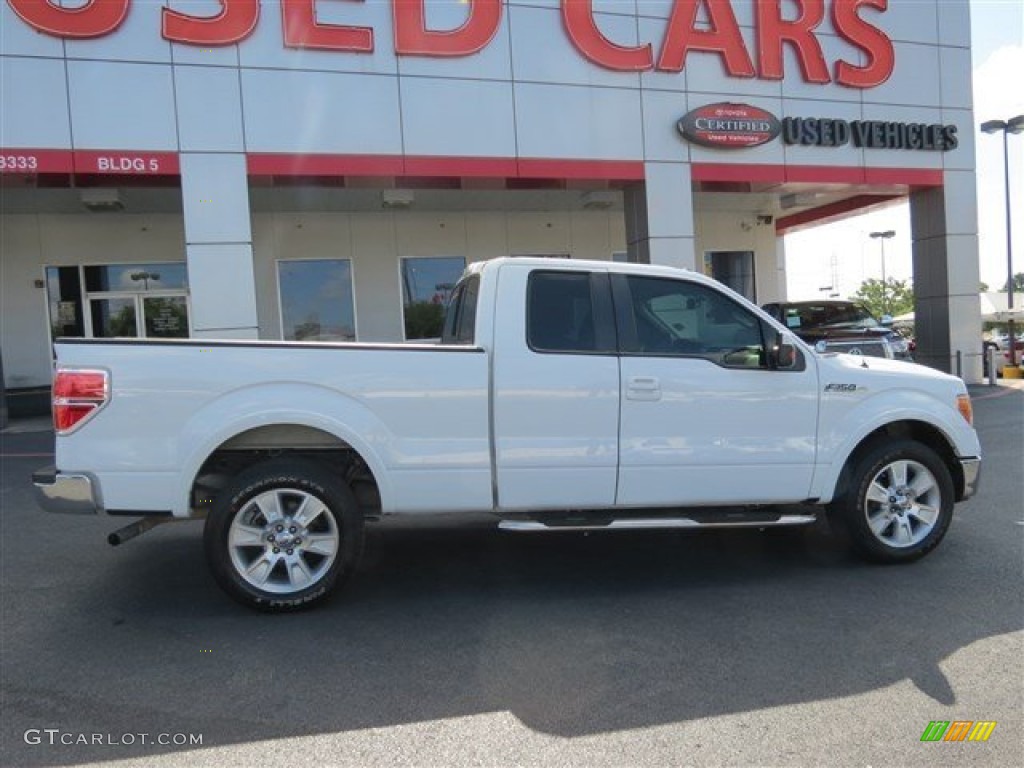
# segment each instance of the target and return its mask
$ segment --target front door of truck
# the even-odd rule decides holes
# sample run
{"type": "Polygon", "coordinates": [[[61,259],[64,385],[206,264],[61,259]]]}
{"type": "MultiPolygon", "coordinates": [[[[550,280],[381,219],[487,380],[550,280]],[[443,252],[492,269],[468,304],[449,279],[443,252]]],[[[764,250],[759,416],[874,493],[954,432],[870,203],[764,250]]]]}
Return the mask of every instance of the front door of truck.
{"type": "Polygon", "coordinates": [[[772,328],[739,302],[710,285],[695,280],[613,274],[612,279],[621,346],[621,440],[617,504],[625,506],[680,506],[804,501],[808,496],[815,458],[817,415],[817,373],[812,361],[803,361],[798,370],[770,370],[766,355],[772,328]]]}
{"type": "Polygon", "coordinates": [[[614,503],[618,457],[619,369],[607,273],[532,268],[525,263],[502,266],[496,311],[494,354],[494,421],[498,506],[503,510],[530,510],[609,507],[614,503]],[[526,295],[526,313],[520,303],[526,295]]]}

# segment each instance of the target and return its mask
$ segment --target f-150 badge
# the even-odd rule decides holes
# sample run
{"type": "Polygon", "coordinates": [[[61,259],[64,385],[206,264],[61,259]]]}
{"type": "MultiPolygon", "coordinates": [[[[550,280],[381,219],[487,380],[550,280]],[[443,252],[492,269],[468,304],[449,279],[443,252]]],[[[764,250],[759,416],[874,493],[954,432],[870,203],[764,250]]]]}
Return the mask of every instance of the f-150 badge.
{"type": "Polygon", "coordinates": [[[855,384],[834,383],[830,383],[826,385],[824,390],[826,393],[831,392],[855,392],[859,387],[855,384]]]}

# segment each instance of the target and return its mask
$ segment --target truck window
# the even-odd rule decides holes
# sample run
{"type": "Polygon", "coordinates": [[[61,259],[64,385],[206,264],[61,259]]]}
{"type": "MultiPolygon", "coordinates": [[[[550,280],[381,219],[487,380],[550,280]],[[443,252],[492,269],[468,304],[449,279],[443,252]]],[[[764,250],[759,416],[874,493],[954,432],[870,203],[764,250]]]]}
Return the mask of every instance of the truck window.
{"type": "Polygon", "coordinates": [[[480,280],[478,275],[474,275],[459,283],[453,293],[446,312],[441,339],[441,344],[475,344],[475,325],[477,302],[480,280]]]}
{"type": "Polygon", "coordinates": [[[591,289],[591,277],[589,273],[554,272],[535,272],[530,275],[527,293],[527,343],[532,350],[543,352],[596,352],[598,348],[596,338],[593,299],[591,289]]]}
{"type": "Polygon", "coordinates": [[[628,285],[636,338],[624,342],[624,351],[633,354],[668,356],[699,356],[728,367],[763,367],[766,363],[765,348],[759,319],[734,301],[706,286],[691,281],[630,276],[625,279],[628,285]]]}

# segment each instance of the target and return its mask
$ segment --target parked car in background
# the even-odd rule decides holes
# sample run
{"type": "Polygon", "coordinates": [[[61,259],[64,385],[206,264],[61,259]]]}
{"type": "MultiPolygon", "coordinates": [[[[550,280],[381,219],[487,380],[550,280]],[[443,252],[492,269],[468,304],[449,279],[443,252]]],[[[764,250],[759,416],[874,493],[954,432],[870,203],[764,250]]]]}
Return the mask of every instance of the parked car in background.
{"type": "MultiPolygon", "coordinates": [[[[989,349],[995,349],[994,364],[996,375],[1001,376],[1004,369],[1010,363],[1009,340],[1007,334],[993,334],[987,337],[983,337],[983,375],[988,376],[988,355],[989,349]]],[[[1014,344],[1016,353],[1015,360],[1019,364],[1024,357],[1024,340],[1018,337],[1014,344]]]]}
{"type": "Polygon", "coordinates": [[[903,336],[887,325],[880,322],[863,306],[855,302],[836,300],[832,301],[811,301],[764,304],[763,309],[805,341],[815,345],[824,342],[824,351],[842,352],[894,359],[912,360],[911,343],[903,336]]]}

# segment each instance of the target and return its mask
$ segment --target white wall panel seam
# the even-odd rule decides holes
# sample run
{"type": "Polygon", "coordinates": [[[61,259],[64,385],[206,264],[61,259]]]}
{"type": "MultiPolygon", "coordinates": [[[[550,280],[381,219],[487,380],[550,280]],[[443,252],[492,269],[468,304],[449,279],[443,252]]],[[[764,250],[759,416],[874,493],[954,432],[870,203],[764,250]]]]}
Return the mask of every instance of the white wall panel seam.
{"type": "MultiPolygon", "coordinates": [[[[407,155],[405,131],[405,101],[403,97],[402,81],[403,77],[399,66],[395,76],[397,87],[397,109],[400,153],[403,158],[407,155]]],[[[356,330],[356,337],[358,340],[358,333],[356,330]]],[[[355,282],[353,277],[353,287],[355,282]]]]}
{"type": "MultiPolygon", "coordinates": [[[[251,246],[253,242],[245,240],[192,240],[187,242],[187,245],[214,245],[218,246],[225,245],[236,245],[251,246]]],[[[187,154],[199,154],[191,152],[187,154]]],[[[221,155],[226,153],[217,153],[221,155]]]]}
{"type": "Polygon", "coordinates": [[[215,326],[213,327],[205,327],[199,330],[207,333],[211,332],[228,331],[249,331],[253,329],[253,326],[215,326]]]}
{"type": "Polygon", "coordinates": [[[39,60],[61,61],[65,60],[63,56],[26,53],[14,53],[0,52],[0,63],[4,60],[28,59],[39,60]]]}
{"type": "MultiPolygon", "coordinates": [[[[647,148],[647,127],[645,107],[644,92],[645,88],[642,76],[638,80],[638,90],[640,97],[639,101],[640,115],[640,151],[642,160],[646,161],[648,153],[647,148]]],[[[634,21],[636,29],[636,38],[638,45],[643,45],[640,30],[640,17],[634,1],[634,21]]],[[[617,492],[617,483],[616,485],[616,494],[617,492]]]]}
{"type": "MultiPolygon", "coordinates": [[[[326,74],[351,77],[361,77],[388,78],[395,79],[399,77],[398,73],[388,72],[360,72],[320,68],[294,68],[281,66],[259,65],[261,66],[246,65],[238,67],[239,71],[247,72],[269,71],[274,72],[284,72],[297,75],[308,74],[326,74]]],[[[423,77],[437,77],[428,75],[402,75],[410,77],[418,76],[423,77]]],[[[471,78],[475,79],[486,79],[484,78],[471,78]]]]}
{"type": "MultiPolygon", "coordinates": [[[[240,65],[240,56],[239,59],[239,66],[235,67],[236,79],[236,85],[238,90],[239,106],[238,118],[240,122],[242,151],[248,156],[248,138],[246,128],[246,112],[244,90],[242,76],[242,68],[240,65]]],[[[252,207],[251,195],[250,197],[250,210],[252,207]]],[[[247,182],[248,180],[248,168],[247,170],[247,182]]]]}
{"type": "MultiPolygon", "coordinates": [[[[155,67],[167,67],[174,66],[172,62],[160,60],[155,61],[151,60],[146,60],[119,58],[116,56],[70,56],[65,58],[69,61],[77,63],[83,62],[122,64],[141,65],[155,67]]],[[[58,58],[56,57],[30,56],[33,58],[58,58]]],[[[193,62],[189,62],[198,66],[203,66],[193,62]]]]}
{"type": "MultiPolygon", "coordinates": [[[[513,47],[513,15],[508,7],[506,13],[509,42],[508,48],[509,64],[509,75],[511,86],[512,110],[513,150],[515,159],[520,157],[519,134],[519,123],[517,111],[516,88],[513,47]]],[[[506,219],[505,228],[505,236],[506,250],[508,247],[508,224],[506,219]]]]}
{"type": "Polygon", "coordinates": [[[66,40],[61,38],[61,47],[63,54],[63,66],[65,85],[65,97],[67,110],[68,130],[70,148],[73,153],[76,145],[75,138],[75,125],[73,117],[71,98],[71,88],[69,67],[66,48],[66,40]]]}
{"type": "Polygon", "coordinates": [[[639,94],[641,90],[641,87],[628,86],[630,87],[599,84],[583,84],[576,82],[558,82],[546,80],[519,79],[514,82],[524,85],[529,85],[560,88],[568,88],[590,90],[621,91],[639,94]]]}
{"type": "Polygon", "coordinates": [[[180,118],[180,114],[178,94],[178,85],[177,81],[178,75],[178,70],[176,66],[171,64],[171,84],[172,98],[174,107],[173,114],[177,150],[180,155],[182,150],[181,141],[180,118]]]}

